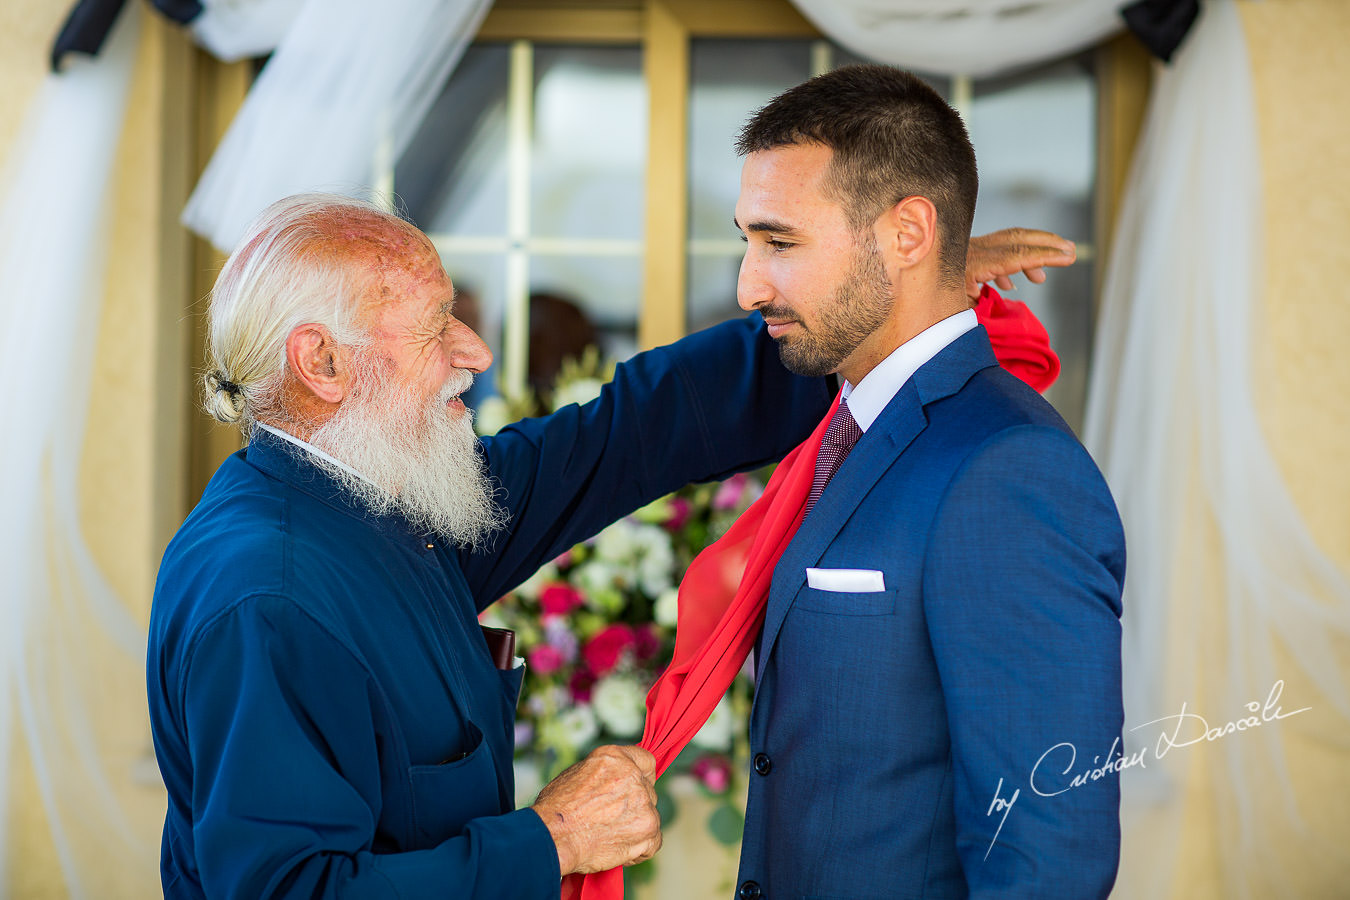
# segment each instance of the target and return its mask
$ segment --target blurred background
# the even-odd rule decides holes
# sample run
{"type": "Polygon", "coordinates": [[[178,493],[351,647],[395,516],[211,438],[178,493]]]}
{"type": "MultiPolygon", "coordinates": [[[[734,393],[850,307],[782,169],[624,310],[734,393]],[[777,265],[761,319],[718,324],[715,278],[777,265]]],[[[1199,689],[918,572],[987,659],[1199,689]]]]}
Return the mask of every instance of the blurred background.
{"type": "MultiPolygon", "coordinates": [[[[205,297],[241,223],[272,199],[302,188],[368,190],[428,232],[498,362],[471,395],[475,405],[550,397],[564,359],[593,344],[608,362],[733,316],[741,242],[731,221],[741,166],[731,147],[745,117],[779,91],[842,64],[875,58],[919,70],[967,119],[981,169],[975,233],[1018,225],[1053,230],[1078,242],[1078,263],[1014,292],[1044,321],[1064,369],[1047,396],[1093,451],[1118,497],[1130,542],[1126,662],[1128,725],[1176,715],[1183,702],[1221,727],[1283,683],[1284,710],[1309,709],[1257,732],[1201,741],[1127,774],[1120,897],[1345,897],[1350,864],[1338,841],[1350,826],[1350,703],[1347,699],[1350,541],[1350,392],[1350,365],[1337,340],[1350,323],[1337,287],[1350,262],[1350,123],[1341,94],[1350,74],[1350,7],[1339,0],[1208,1],[1174,46],[1147,45],[1112,3],[1064,2],[1097,11],[1040,48],[1005,20],[941,38],[942,21],[890,21],[883,5],[772,0],[517,0],[444,4],[454,26],[435,36],[368,29],[360,55],[327,59],[342,43],[303,40],[318,19],[358,15],[356,3],[277,2],[246,39],[228,18],[249,4],[79,4],[72,37],[65,3],[7,0],[0,12],[0,159],[5,160],[0,245],[0,403],[4,404],[0,546],[0,897],[154,896],[163,801],[144,712],[143,637],[159,554],[239,435],[198,411],[205,297]],[[281,136],[287,104],[326,121],[347,115],[349,132],[281,136]],[[393,70],[388,92],[348,103],[344,91],[359,93],[393,70]],[[74,49],[50,75],[52,47],[62,29],[74,49]],[[288,86],[323,71],[322,88],[288,86]]],[[[640,897],[727,896],[737,851],[708,814],[726,804],[705,782],[673,786],[683,810],[640,897]]],[[[1157,724],[1126,741],[1159,757],[1157,724]]],[[[1185,3],[1153,3],[1156,21],[1175,23],[1185,3]]]]}

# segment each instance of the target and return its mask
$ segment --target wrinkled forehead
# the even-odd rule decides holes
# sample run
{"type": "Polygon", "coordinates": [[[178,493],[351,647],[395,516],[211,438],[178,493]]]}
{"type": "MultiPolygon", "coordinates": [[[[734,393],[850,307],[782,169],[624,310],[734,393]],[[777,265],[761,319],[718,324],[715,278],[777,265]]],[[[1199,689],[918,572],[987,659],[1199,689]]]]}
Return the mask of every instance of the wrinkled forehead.
{"type": "Polygon", "coordinates": [[[362,211],[342,211],[333,215],[324,223],[323,238],[310,249],[317,261],[342,266],[352,272],[362,285],[357,318],[368,321],[378,319],[385,310],[402,300],[427,288],[449,288],[449,283],[437,253],[428,238],[412,225],[392,217],[386,218],[362,211]]]}

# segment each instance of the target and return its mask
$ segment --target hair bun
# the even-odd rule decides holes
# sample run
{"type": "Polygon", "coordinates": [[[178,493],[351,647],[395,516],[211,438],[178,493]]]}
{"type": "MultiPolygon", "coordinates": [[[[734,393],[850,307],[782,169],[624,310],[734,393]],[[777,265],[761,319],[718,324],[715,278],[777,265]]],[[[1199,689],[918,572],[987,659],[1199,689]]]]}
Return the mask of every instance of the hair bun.
{"type": "Polygon", "coordinates": [[[245,398],[240,386],[227,379],[223,373],[218,370],[206,373],[205,379],[206,393],[205,404],[208,412],[219,421],[229,424],[237,423],[242,419],[246,406],[245,398]]]}

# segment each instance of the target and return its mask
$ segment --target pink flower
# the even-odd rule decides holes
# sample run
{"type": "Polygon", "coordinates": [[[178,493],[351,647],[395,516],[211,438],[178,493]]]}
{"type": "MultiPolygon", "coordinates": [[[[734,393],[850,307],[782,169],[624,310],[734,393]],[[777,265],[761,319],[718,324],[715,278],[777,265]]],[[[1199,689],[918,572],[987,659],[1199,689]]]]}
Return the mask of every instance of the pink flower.
{"type": "Polygon", "coordinates": [[[693,764],[691,771],[695,778],[711,793],[716,795],[725,793],[730,785],[730,763],[725,757],[717,755],[703,756],[693,764]]]}
{"type": "Polygon", "coordinates": [[[583,649],[582,654],[590,669],[596,677],[603,677],[614,669],[625,650],[631,649],[636,641],[632,628],[626,625],[616,624],[606,627],[594,635],[583,649]]]}
{"type": "Polygon", "coordinates": [[[584,599],[578,590],[569,584],[563,583],[553,583],[540,590],[539,599],[543,615],[547,616],[568,614],[583,605],[584,599]]]}
{"type": "Polygon", "coordinates": [[[739,506],[745,495],[748,479],[744,473],[737,473],[720,484],[712,500],[712,507],[716,510],[732,510],[739,506]]]}
{"type": "Polygon", "coordinates": [[[660,638],[655,625],[648,623],[637,627],[634,631],[634,641],[633,648],[636,661],[645,662],[653,658],[658,652],[660,648],[660,638]]]}
{"type": "Polygon", "coordinates": [[[574,701],[579,704],[585,704],[590,703],[593,687],[598,678],[583,664],[574,671],[568,682],[568,690],[574,701]]]}
{"type": "Polygon", "coordinates": [[[535,647],[529,652],[528,659],[529,664],[539,675],[549,675],[561,668],[565,661],[562,653],[558,648],[546,643],[535,647]]]}
{"type": "Polygon", "coordinates": [[[672,498],[669,504],[671,513],[669,518],[663,523],[663,527],[672,532],[677,532],[683,527],[689,518],[692,511],[692,505],[686,498],[676,496],[672,498]]]}

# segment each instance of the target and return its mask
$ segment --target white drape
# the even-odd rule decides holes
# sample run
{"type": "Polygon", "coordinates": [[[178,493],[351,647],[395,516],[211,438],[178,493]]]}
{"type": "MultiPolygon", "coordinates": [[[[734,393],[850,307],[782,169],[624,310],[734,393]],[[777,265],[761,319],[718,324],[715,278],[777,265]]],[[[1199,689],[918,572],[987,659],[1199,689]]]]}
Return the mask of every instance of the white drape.
{"type": "Polygon", "coordinates": [[[305,0],[251,91],[189,201],[183,221],[224,251],[231,250],[246,224],[264,207],[285,195],[312,189],[363,192],[371,183],[377,148],[396,160],[438,94],[491,4],[488,0],[305,0]]]}
{"type": "MultiPolygon", "coordinates": [[[[1318,550],[1293,503],[1262,433],[1253,395],[1252,320],[1259,307],[1262,266],[1261,170],[1247,42],[1232,0],[1211,0],[1171,66],[1160,70],[1127,188],[1104,285],[1085,438],[1113,488],[1125,524],[1130,558],[1125,601],[1127,750],[1147,750],[1150,767],[1125,770],[1123,811],[1127,845],[1135,821],[1156,832],[1139,838],[1152,841],[1179,833],[1183,783],[1190,760],[1184,751],[1156,760],[1156,741],[1174,722],[1127,730],[1180,711],[1182,702],[1219,725],[1248,714],[1246,703],[1265,701],[1277,679],[1293,677],[1276,666],[1276,643],[1282,643],[1321,696],[1285,697],[1285,711],[1315,703],[1324,722],[1350,718],[1350,703],[1334,645],[1350,636],[1350,586],[1334,564],[1318,550]],[[1196,557],[1197,532],[1213,527],[1220,572],[1204,572],[1196,557]],[[1196,662],[1212,635],[1222,635],[1223,667],[1201,670],[1196,662]],[[1219,621],[1195,607],[1220,584],[1219,621]],[[1215,708],[1196,710],[1198,689],[1215,708]]],[[[1302,726],[1298,719],[1212,748],[1237,812],[1220,844],[1233,873],[1274,865],[1261,856],[1251,787],[1272,780],[1291,798],[1281,746],[1282,731],[1302,726]]],[[[1151,854],[1150,865],[1122,869],[1122,896],[1162,896],[1172,874],[1151,854]]],[[[1261,883],[1288,883],[1267,870],[1261,883]]]]}
{"type": "Polygon", "coordinates": [[[852,51],[869,58],[928,73],[985,76],[1058,57],[1093,45],[1124,26],[1117,12],[1122,0],[792,0],[795,6],[823,32],[852,51]]]}
{"type": "Polygon", "coordinates": [[[273,51],[281,42],[306,0],[203,0],[203,10],[190,25],[195,41],[219,60],[229,62],[265,55],[273,51]]]}
{"type": "Polygon", "coordinates": [[[32,763],[70,897],[98,897],[106,881],[90,878],[118,856],[154,877],[158,836],[137,832],[120,807],[114,785],[130,782],[131,766],[109,772],[110,756],[99,740],[93,700],[110,668],[136,685],[142,681],[145,640],[140,628],[103,579],[81,535],[77,485],[108,246],[110,184],[139,37],[139,9],[128,8],[97,61],[72,57],[63,75],[50,75],[35,99],[6,165],[0,195],[0,412],[0,494],[4,499],[0,522],[0,828],[0,886],[7,883],[13,751],[21,740],[32,763]]]}

